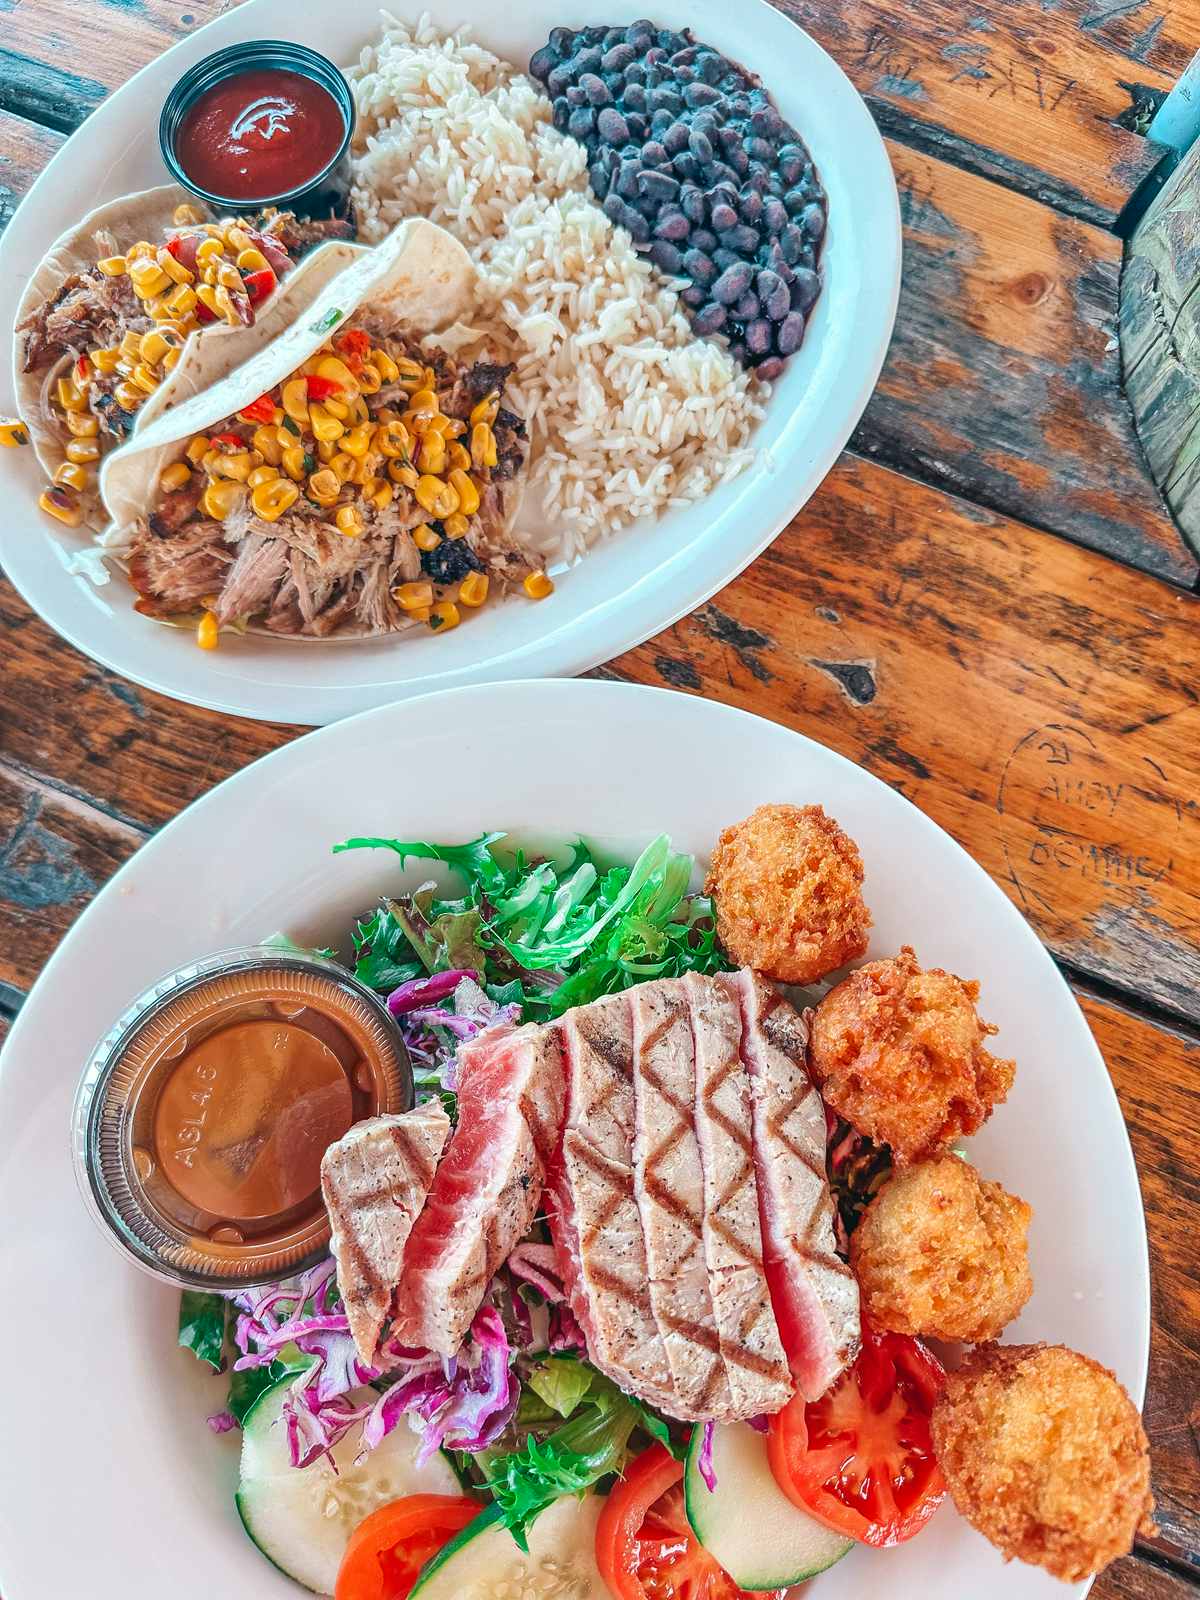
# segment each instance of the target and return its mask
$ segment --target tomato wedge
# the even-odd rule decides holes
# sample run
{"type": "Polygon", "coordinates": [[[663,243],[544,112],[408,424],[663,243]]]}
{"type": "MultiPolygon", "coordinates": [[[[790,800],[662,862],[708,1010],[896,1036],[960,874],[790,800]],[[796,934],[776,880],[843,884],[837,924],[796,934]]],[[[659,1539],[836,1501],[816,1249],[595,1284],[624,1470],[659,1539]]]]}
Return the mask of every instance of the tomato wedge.
{"type": "Polygon", "coordinates": [[[659,1443],[639,1456],[608,1496],[597,1525],[596,1558],[602,1578],[617,1600],[738,1600],[784,1600],[786,1589],[747,1596],[694,1536],[687,1520],[682,1483],[684,1467],[659,1443]]]}
{"type": "Polygon", "coordinates": [[[832,1529],[877,1549],[909,1540],[924,1527],[945,1495],[945,1485],[934,1455],[929,1424],[931,1410],[944,1381],[944,1369],[928,1349],[915,1338],[864,1328],[859,1359],[820,1400],[806,1403],[798,1394],[769,1424],[768,1457],[778,1485],[793,1502],[832,1529]]]}
{"type": "Polygon", "coordinates": [[[270,294],[274,289],[278,280],[274,271],[270,267],[244,273],[243,282],[247,296],[252,303],[256,303],[270,294]]]}
{"type": "Polygon", "coordinates": [[[480,1512],[480,1504],[466,1497],[417,1494],[389,1502],[367,1517],[355,1530],[348,1543],[336,1580],[335,1600],[406,1600],[423,1566],[480,1512]]]}

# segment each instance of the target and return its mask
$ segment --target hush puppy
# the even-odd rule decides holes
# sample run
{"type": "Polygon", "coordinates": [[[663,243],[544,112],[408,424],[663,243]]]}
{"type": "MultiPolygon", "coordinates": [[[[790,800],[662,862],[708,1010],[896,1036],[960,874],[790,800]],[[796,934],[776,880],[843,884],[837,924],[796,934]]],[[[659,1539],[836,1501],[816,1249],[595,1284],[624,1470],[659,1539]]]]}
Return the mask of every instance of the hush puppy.
{"type": "Polygon", "coordinates": [[[761,805],[744,821],[722,832],[712,858],[705,890],[713,897],[719,940],[732,960],[781,983],[810,984],[866,952],[871,918],[862,897],[863,865],[857,846],[820,805],[761,805]]]}
{"type": "Polygon", "coordinates": [[[813,1013],[809,1066],[827,1104],[861,1133],[888,1147],[900,1167],[937,1153],[956,1138],[974,1133],[1007,1095],[1014,1077],[1014,1062],[991,1056],[983,1041],[997,1030],[981,1021],[975,1007],[979,986],[939,969],[922,970],[911,947],[904,946],[898,956],[866,964],[849,975],[826,995],[813,1013]]]}
{"type": "Polygon", "coordinates": [[[1131,1550],[1135,1532],[1153,1533],[1148,1445],[1138,1412],[1115,1377],[1094,1360],[1057,1345],[988,1346],[970,1352],[959,1370],[949,1375],[931,1417],[935,1452],[957,1510],[1007,1557],[1043,1567],[1061,1580],[1074,1582],[1093,1574],[1131,1550]]]}
{"type": "Polygon", "coordinates": [[[858,1280],[864,1310],[872,1325],[897,1333],[971,1343],[994,1340],[1025,1304],[1032,1290],[1026,1239],[1032,1208],[996,1183],[982,1180],[971,1165],[950,1153],[898,1171],[871,1203],[851,1238],[850,1261],[858,1280]]]}

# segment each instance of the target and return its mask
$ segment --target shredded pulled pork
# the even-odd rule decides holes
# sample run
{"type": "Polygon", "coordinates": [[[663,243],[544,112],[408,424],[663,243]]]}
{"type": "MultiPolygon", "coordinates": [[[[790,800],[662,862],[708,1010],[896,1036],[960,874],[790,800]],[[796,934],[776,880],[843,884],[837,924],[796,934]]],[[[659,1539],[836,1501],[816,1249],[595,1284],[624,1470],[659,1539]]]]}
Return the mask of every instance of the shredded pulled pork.
{"type": "Polygon", "coordinates": [[[146,331],[151,325],[126,276],[108,277],[94,267],[87,272],[69,275],[52,298],[42,304],[16,330],[25,336],[23,371],[37,370],[61,360],[64,355],[81,356],[89,347],[114,345],[128,330],[146,331]]]}

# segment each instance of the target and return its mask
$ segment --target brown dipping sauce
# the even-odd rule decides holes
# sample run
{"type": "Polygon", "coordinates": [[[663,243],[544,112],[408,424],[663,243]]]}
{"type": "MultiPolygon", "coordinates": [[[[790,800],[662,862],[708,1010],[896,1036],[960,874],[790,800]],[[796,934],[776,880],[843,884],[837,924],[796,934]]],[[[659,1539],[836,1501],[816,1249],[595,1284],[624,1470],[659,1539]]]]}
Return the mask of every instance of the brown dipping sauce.
{"type": "Polygon", "coordinates": [[[411,1075],[400,1036],[382,1004],[331,963],[289,958],[255,962],[245,959],[185,982],[127,1026],[96,1093],[103,1100],[91,1113],[87,1176],[107,1222],[147,1265],[176,1279],[251,1282],[290,1275],[327,1247],[329,1228],[320,1190],[320,1162],[325,1150],[360,1119],[411,1104],[411,1075]]]}

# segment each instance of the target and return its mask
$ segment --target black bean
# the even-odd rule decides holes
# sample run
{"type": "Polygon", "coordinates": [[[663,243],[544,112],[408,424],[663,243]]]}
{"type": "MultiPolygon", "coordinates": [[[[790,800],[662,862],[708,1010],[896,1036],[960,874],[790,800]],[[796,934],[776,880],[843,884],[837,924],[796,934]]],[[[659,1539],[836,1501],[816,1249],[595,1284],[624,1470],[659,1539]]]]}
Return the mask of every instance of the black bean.
{"type": "Polygon", "coordinates": [[[733,227],[738,221],[736,210],[723,198],[712,206],[710,214],[713,228],[720,232],[733,227]]]}
{"type": "Polygon", "coordinates": [[[639,192],[637,181],[640,166],[637,160],[633,158],[622,161],[615,183],[616,194],[626,199],[634,199],[639,192]]]}
{"type": "Polygon", "coordinates": [[[727,153],[727,163],[741,179],[750,171],[750,157],[744,147],[739,146],[734,148],[727,153]]]}
{"type": "Polygon", "coordinates": [[[682,257],[678,248],[668,240],[656,239],[650,247],[650,257],[662,272],[670,276],[677,276],[683,273],[682,257]]]}
{"type": "Polygon", "coordinates": [[[787,286],[775,271],[768,268],[758,272],[756,283],[757,292],[767,316],[773,321],[781,321],[791,308],[790,294],[787,286]]]}
{"type": "Polygon", "coordinates": [[[689,183],[685,183],[682,188],[680,198],[680,205],[685,216],[690,222],[698,224],[704,222],[706,215],[706,206],[704,194],[699,188],[689,183]]]}
{"type": "Polygon", "coordinates": [[[741,255],[722,246],[711,251],[712,257],[719,270],[723,272],[732,266],[739,266],[743,264],[743,259],[741,255]]]}
{"type": "Polygon", "coordinates": [[[555,66],[549,74],[546,80],[546,88],[551,97],[559,96],[563,94],[568,86],[576,81],[576,69],[573,63],[568,61],[555,66]]]}
{"type": "Polygon", "coordinates": [[[696,74],[694,68],[687,65],[673,67],[674,81],[680,88],[695,80],[696,74]]]}
{"type": "Polygon", "coordinates": [[[719,141],[722,128],[720,120],[716,110],[710,107],[694,112],[691,117],[691,126],[698,131],[702,132],[711,140],[715,139],[719,141]]]}
{"type": "Polygon", "coordinates": [[[692,320],[693,329],[699,336],[706,336],[717,332],[725,325],[728,315],[726,307],[722,304],[711,302],[701,307],[692,320]]]}
{"type": "Polygon", "coordinates": [[[758,231],[743,222],[738,224],[723,231],[721,235],[721,242],[724,247],[744,256],[753,256],[760,244],[758,231]]]}
{"type": "Polygon", "coordinates": [[[752,170],[747,182],[760,196],[765,194],[769,189],[770,181],[769,173],[760,167],[756,170],[752,170]]]}
{"type": "Polygon", "coordinates": [[[644,62],[650,66],[659,66],[668,60],[668,52],[657,43],[644,52],[643,57],[644,62]]]}
{"type": "Polygon", "coordinates": [[[735,69],[731,69],[717,80],[717,84],[728,96],[732,96],[738,92],[744,83],[741,76],[735,69]]]}
{"type": "Polygon", "coordinates": [[[650,139],[643,146],[641,152],[641,158],[643,165],[650,167],[668,167],[670,158],[664,146],[658,140],[650,139]]]}
{"type": "Polygon", "coordinates": [[[712,52],[707,52],[699,57],[696,64],[698,75],[704,82],[710,85],[716,85],[721,78],[724,65],[723,58],[712,52]]]}
{"type": "Polygon", "coordinates": [[[799,261],[803,246],[803,235],[795,223],[789,223],[779,236],[779,245],[784,259],[790,266],[799,261]]]}
{"type": "Polygon", "coordinates": [[[768,139],[755,137],[746,142],[745,149],[750,159],[759,161],[765,164],[772,163],[775,154],[774,148],[768,139]]]}
{"type": "Polygon", "coordinates": [[[575,65],[577,76],[587,72],[596,72],[600,70],[602,57],[602,51],[598,44],[592,44],[577,55],[575,59],[575,65]]]}
{"type": "Polygon", "coordinates": [[[625,208],[625,215],[622,219],[623,224],[627,229],[635,242],[640,245],[649,244],[651,237],[651,227],[650,220],[646,217],[635,207],[626,203],[625,208]]]}
{"type": "Polygon", "coordinates": [[[619,98],[625,110],[632,111],[643,111],[647,105],[646,90],[638,83],[627,83],[619,98]]]}
{"type": "Polygon", "coordinates": [[[552,29],[549,35],[547,47],[559,56],[566,55],[574,46],[574,34],[570,29],[560,26],[552,29]]]}
{"type": "Polygon", "coordinates": [[[584,74],[580,80],[579,87],[585,94],[589,102],[596,107],[600,107],[610,104],[613,98],[613,90],[603,79],[594,74],[584,74]]]}
{"type": "Polygon", "coordinates": [[[690,134],[689,147],[694,158],[701,163],[709,163],[713,157],[713,145],[707,134],[701,130],[693,129],[690,134]]]}
{"type": "Polygon", "coordinates": [[[686,41],[682,35],[669,29],[661,29],[656,33],[657,44],[663,51],[665,55],[670,55],[684,46],[686,41]]]}
{"type": "Polygon", "coordinates": [[[712,298],[725,306],[732,305],[748,290],[753,274],[749,264],[739,261],[725,269],[712,286],[712,298]]]}
{"type": "Polygon", "coordinates": [[[690,224],[684,213],[672,206],[664,209],[657,221],[654,230],[656,236],[674,243],[678,243],[687,238],[690,232],[690,224]]]}
{"type": "Polygon", "coordinates": [[[647,19],[638,19],[625,29],[625,37],[628,42],[641,49],[649,48],[653,43],[655,36],[655,24],[647,19]]]}
{"type": "Polygon", "coordinates": [[[794,185],[800,177],[804,168],[803,158],[785,157],[781,155],[778,159],[777,164],[778,172],[788,187],[794,185]]]}
{"type": "Polygon", "coordinates": [[[604,71],[600,76],[601,80],[609,90],[611,95],[615,98],[622,94],[624,89],[624,79],[622,74],[610,71],[604,71]]]}
{"type": "Polygon", "coordinates": [[[548,45],[542,47],[531,56],[529,66],[530,75],[539,81],[543,82],[558,63],[558,55],[552,45],[548,45]]]}
{"type": "Polygon", "coordinates": [[[747,292],[733,305],[733,314],[738,318],[747,323],[759,318],[762,309],[758,297],[752,292],[747,292]]]}
{"type": "Polygon", "coordinates": [[[750,124],[752,133],[764,139],[770,139],[778,136],[784,125],[776,110],[770,104],[756,109],[751,113],[750,124]]]}
{"type": "Polygon", "coordinates": [[[820,205],[813,203],[806,207],[800,218],[800,224],[806,234],[815,241],[821,239],[824,233],[826,224],[825,211],[820,205]]]}
{"type": "Polygon", "coordinates": [[[765,200],[763,211],[763,222],[767,231],[772,234],[779,234],[788,224],[788,218],[786,210],[782,202],[774,197],[770,197],[765,200]]]}
{"type": "Polygon", "coordinates": [[[749,322],[745,331],[745,341],[748,352],[754,357],[767,356],[771,352],[773,330],[770,322],[760,317],[749,322]]]}
{"type": "Polygon", "coordinates": [[[753,189],[748,189],[743,191],[739,197],[738,206],[739,215],[744,222],[752,226],[756,226],[761,223],[763,212],[763,201],[761,195],[753,189]]]}
{"type": "Polygon", "coordinates": [[[618,191],[614,190],[605,197],[602,208],[605,213],[614,224],[618,224],[622,221],[625,209],[625,204],[618,191]]]}
{"type": "Polygon", "coordinates": [[[553,124],[560,131],[565,132],[572,109],[564,96],[558,96],[553,103],[553,124]]]}
{"type": "Polygon", "coordinates": [[[667,130],[672,124],[671,114],[660,109],[651,115],[650,127],[652,135],[661,142],[667,130]]]}
{"type": "Polygon", "coordinates": [[[609,191],[610,183],[610,176],[603,164],[597,162],[590,167],[589,174],[592,190],[599,199],[603,200],[609,191]]]}
{"type": "Polygon", "coordinates": [[[713,281],[717,275],[717,270],[711,259],[702,249],[693,246],[684,253],[682,259],[682,267],[695,282],[705,285],[713,281]]]}
{"type": "Polygon", "coordinates": [[[581,106],[573,109],[568,120],[567,131],[573,137],[580,140],[585,140],[592,131],[594,124],[595,114],[592,108],[587,106],[581,106]]]}
{"type": "Polygon", "coordinates": [[[793,311],[779,323],[776,333],[776,344],[779,354],[786,357],[794,353],[800,346],[804,335],[805,321],[803,314],[797,311],[793,311]]]}
{"type": "Polygon", "coordinates": [[[771,356],[756,365],[754,369],[757,376],[764,381],[772,381],[780,375],[784,368],[784,362],[779,356],[771,356]]]}
{"type": "Polygon", "coordinates": [[[652,109],[669,111],[673,117],[678,115],[683,108],[683,100],[678,91],[668,83],[664,83],[655,88],[651,93],[649,98],[652,109]]]}
{"type": "Polygon", "coordinates": [[[694,109],[704,106],[709,106],[720,100],[720,92],[708,84],[697,82],[686,86],[684,93],[684,99],[688,106],[694,109]]]}
{"type": "Polygon", "coordinates": [[[705,228],[698,228],[693,230],[691,238],[694,246],[702,251],[711,252],[718,248],[718,240],[715,234],[705,228]]]}
{"type": "Polygon", "coordinates": [[[630,134],[629,126],[624,116],[612,106],[606,106],[600,110],[596,123],[597,132],[604,141],[613,145],[622,145],[628,141],[630,134]]]}
{"type": "Polygon", "coordinates": [[[606,47],[601,63],[604,70],[620,72],[636,59],[637,53],[633,46],[623,40],[620,33],[616,36],[620,42],[609,43],[606,35],[606,47]]]}
{"type": "Polygon", "coordinates": [[[620,154],[611,147],[600,147],[597,153],[597,159],[612,178],[618,170],[621,162],[620,154]]]}
{"type": "Polygon", "coordinates": [[[710,164],[710,182],[722,182],[728,184],[735,194],[740,185],[740,175],[729,164],[719,161],[715,161],[710,164]]]}
{"type": "Polygon", "coordinates": [[[649,130],[649,120],[644,113],[630,111],[625,119],[629,136],[635,143],[640,143],[647,137],[649,130]]]}
{"type": "Polygon", "coordinates": [[[673,200],[678,196],[680,186],[678,180],[663,172],[643,167],[638,176],[638,184],[642,195],[659,203],[673,200]]]}
{"type": "Polygon", "coordinates": [[[707,297],[706,291],[698,286],[692,285],[681,291],[680,298],[691,307],[698,307],[704,304],[707,297]]]}
{"type": "Polygon", "coordinates": [[[695,45],[689,45],[676,51],[670,58],[670,65],[677,67],[691,65],[695,60],[698,53],[699,47],[695,45]]]}
{"type": "Polygon", "coordinates": [[[589,26],[578,29],[574,37],[578,48],[588,47],[598,45],[602,39],[606,28],[602,26],[589,26]]]}
{"type": "Polygon", "coordinates": [[[691,132],[686,124],[681,121],[673,121],[662,136],[663,144],[670,155],[676,155],[689,148],[691,132]]]}
{"type": "Polygon", "coordinates": [[[795,281],[791,289],[791,298],[794,309],[807,313],[819,296],[821,284],[818,274],[808,268],[799,268],[795,275],[795,281]]]}
{"type": "Polygon", "coordinates": [[[663,82],[663,70],[647,63],[644,68],[643,77],[643,82],[649,93],[663,82]]]}
{"type": "Polygon", "coordinates": [[[569,85],[565,92],[565,97],[570,105],[574,108],[587,104],[587,97],[582,87],[575,85],[569,85]]]}
{"type": "Polygon", "coordinates": [[[803,211],[804,207],[809,203],[809,196],[806,191],[801,188],[794,188],[787,191],[783,197],[783,202],[790,215],[794,217],[803,211]]]}
{"type": "Polygon", "coordinates": [[[689,151],[685,150],[672,157],[671,165],[674,173],[682,180],[693,184],[698,178],[700,173],[699,165],[689,151]]]}
{"type": "Polygon", "coordinates": [[[640,89],[645,83],[645,70],[643,64],[639,61],[634,61],[624,69],[623,77],[626,85],[637,85],[640,89]]]}

